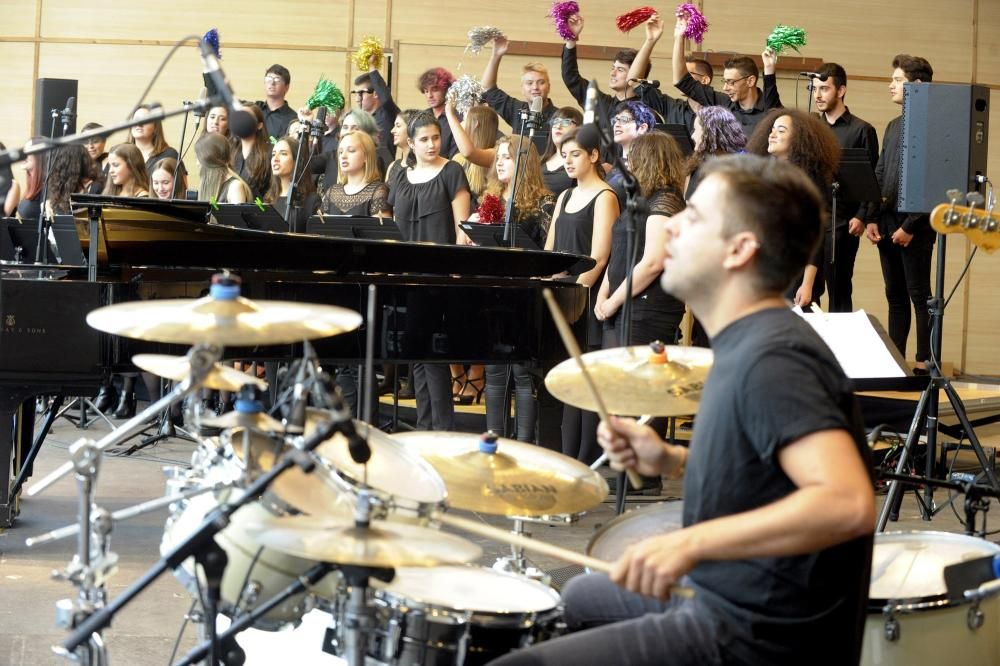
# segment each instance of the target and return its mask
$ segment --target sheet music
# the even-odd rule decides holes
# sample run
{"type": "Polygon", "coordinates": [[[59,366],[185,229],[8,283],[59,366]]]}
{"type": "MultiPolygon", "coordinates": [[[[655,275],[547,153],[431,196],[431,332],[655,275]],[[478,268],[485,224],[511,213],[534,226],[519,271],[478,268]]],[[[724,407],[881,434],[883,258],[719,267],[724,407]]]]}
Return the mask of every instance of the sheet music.
{"type": "Polygon", "coordinates": [[[903,377],[907,376],[871,323],[866,312],[862,309],[852,313],[828,313],[820,312],[806,313],[797,307],[792,309],[809,323],[831,349],[847,376],[853,379],[874,378],[903,377]]]}

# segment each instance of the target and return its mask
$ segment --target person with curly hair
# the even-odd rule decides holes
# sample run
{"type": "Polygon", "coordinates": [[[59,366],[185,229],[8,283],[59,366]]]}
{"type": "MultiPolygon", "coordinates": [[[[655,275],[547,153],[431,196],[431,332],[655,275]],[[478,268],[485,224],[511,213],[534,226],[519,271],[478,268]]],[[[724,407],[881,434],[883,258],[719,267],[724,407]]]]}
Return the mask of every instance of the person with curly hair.
{"type": "Polygon", "coordinates": [[[100,177],[99,169],[84,146],[79,143],[57,148],[51,155],[51,165],[49,178],[47,203],[54,214],[67,214],[71,212],[70,195],[87,191],[88,186],[100,177]]]}
{"type": "MultiPolygon", "coordinates": [[[[828,214],[832,195],[831,186],[839,163],[841,148],[829,125],[814,115],[796,109],[774,109],[765,116],[747,142],[747,152],[764,155],[787,161],[803,170],[809,177],[823,196],[828,214]]],[[[823,249],[820,243],[806,268],[800,281],[793,284],[788,294],[796,305],[805,306],[818,302],[824,291],[823,264],[822,259],[823,249]]]]}
{"type": "Polygon", "coordinates": [[[429,69],[422,73],[417,82],[417,89],[424,95],[430,111],[439,122],[441,136],[440,141],[440,154],[449,159],[458,152],[458,148],[452,135],[450,127],[445,116],[446,100],[446,94],[449,88],[455,80],[454,75],[445,68],[439,67],[429,69]]]}
{"type": "Polygon", "coordinates": [[[685,188],[685,199],[689,198],[696,188],[700,180],[699,168],[709,157],[742,152],[745,148],[747,139],[740,123],[729,110],[718,106],[703,106],[696,114],[692,138],[694,149],[685,166],[687,181],[685,188]]]}

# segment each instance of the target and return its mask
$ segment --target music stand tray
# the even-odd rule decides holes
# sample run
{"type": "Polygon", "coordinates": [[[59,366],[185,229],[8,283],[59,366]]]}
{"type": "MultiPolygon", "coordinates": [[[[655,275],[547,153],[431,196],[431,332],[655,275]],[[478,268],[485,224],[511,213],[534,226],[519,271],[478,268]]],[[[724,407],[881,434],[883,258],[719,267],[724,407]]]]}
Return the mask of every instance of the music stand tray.
{"type": "Polygon", "coordinates": [[[82,246],[73,214],[56,214],[52,224],[52,232],[62,265],[79,266],[87,266],[87,261],[82,246]]]}
{"type": "Polygon", "coordinates": [[[368,216],[353,216],[324,214],[310,217],[307,221],[306,228],[306,234],[355,239],[404,241],[398,226],[394,220],[368,216]]]}
{"type": "Polygon", "coordinates": [[[212,212],[212,216],[218,224],[243,229],[277,232],[287,232],[288,226],[284,220],[272,206],[266,205],[263,210],[255,204],[220,204],[212,212]]]}
{"type": "Polygon", "coordinates": [[[879,201],[881,197],[881,192],[867,150],[862,148],[844,148],[842,152],[836,179],[839,185],[838,192],[838,198],[844,201],[858,202],[879,201]]]}
{"type": "MultiPolygon", "coordinates": [[[[508,245],[503,239],[505,224],[491,224],[464,222],[460,226],[475,244],[480,246],[491,247],[504,247],[508,245]]],[[[518,248],[530,250],[543,250],[532,238],[524,224],[520,224],[515,241],[518,248]]]]}

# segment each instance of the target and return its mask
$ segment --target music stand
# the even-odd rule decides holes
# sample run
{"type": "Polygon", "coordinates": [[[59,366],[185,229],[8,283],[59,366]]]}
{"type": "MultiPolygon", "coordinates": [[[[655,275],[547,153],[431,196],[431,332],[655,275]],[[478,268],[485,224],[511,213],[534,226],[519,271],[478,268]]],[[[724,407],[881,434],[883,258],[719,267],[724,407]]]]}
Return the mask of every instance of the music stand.
{"type": "Polygon", "coordinates": [[[219,204],[212,214],[217,223],[221,225],[242,229],[277,232],[286,232],[288,228],[284,220],[273,207],[269,205],[265,206],[263,210],[255,204],[219,204]]]}
{"type": "MultiPolygon", "coordinates": [[[[32,263],[34,254],[32,249],[38,247],[38,230],[35,225],[22,222],[16,219],[9,221],[7,227],[10,240],[13,249],[15,249],[14,256],[16,256],[16,248],[20,247],[22,249],[21,256],[22,263],[32,263]]],[[[50,243],[48,247],[48,256],[53,256],[53,249],[50,243]]]]}
{"type": "Polygon", "coordinates": [[[60,264],[72,266],[86,266],[87,261],[83,252],[78,230],[73,214],[57,214],[54,218],[51,228],[60,259],[60,264]]]}
{"type": "Polygon", "coordinates": [[[849,202],[868,202],[881,200],[881,191],[872,166],[868,150],[864,148],[843,148],[841,154],[837,173],[831,188],[832,192],[832,205],[830,230],[831,250],[829,262],[832,277],[828,282],[830,288],[829,303],[835,302],[833,290],[836,283],[835,277],[836,233],[837,210],[838,200],[849,202]]]}
{"type": "MultiPolygon", "coordinates": [[[[460,225],[463,230],[476,245],[487,247],[506,247],[510,244],[503,241],[504,225],[500,224],[492,224],[464,222],[460,225]]],[[[528,250],[543,250],[532,238],[526,225],[519,223],[519,232],[515,235],[516,247],[528,250]]]]}
{"type": "Polygon", "coordinates": [[[305,233],[330,237],[373,240],[390,240],[402,242],[404,240],[398,226],[394,220],[390,218],[385,219],[371,216],[353,216],[324,214],[310,217],[307,221],[305,233]]]}
{"type": "Polygon", "coordinates": [[[11,223],[18,224],[17,220],[13,218],[0,218],[0,261],[7,262],[13,262],[15,258],[14,247],[9,231],[9,226],[11,223]]]}
{"type": "Polygon", "coordinates": [[[692,154],[694,150],[694,145],[686,125],[665,123],[655,125],[654,129],[660,131],[673,137],[677,142],[684,156],[686,157],[692,154]]]}

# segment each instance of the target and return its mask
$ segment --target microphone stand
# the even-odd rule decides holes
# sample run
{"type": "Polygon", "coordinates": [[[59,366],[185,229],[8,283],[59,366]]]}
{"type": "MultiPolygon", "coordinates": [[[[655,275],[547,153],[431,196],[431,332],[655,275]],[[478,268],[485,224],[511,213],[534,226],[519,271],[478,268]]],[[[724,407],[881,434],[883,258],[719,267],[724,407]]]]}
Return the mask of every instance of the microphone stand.
{"type": "MultiPolygon", "coordinates": [[[[47,159],[44,177],[40,194],[40,210],[36,227],[37,233],[35,260],[35,264],[43,264],[48,262],[47,242],[48,220],[46,208],[48,193],[48,185],[51,169],[51,159],[47,159]]],[[[60,117],[58,109],[51,109],[52,122],[50,128],[50,142],[55,139],[56,120],[60,117]]],[[[64,124],[64,136],[68,124],[64,124]]]]}
{"type": "Polygon", "coordinates": [[[530,131],[537,129],[535,120],[531,119],[532,113],[527,103],[522,110],[519,147],[515,159],[514,171],[511,180],[511,194],[505,211],[503,243],[512,248],[516,247],[516,222],[511,218],[516,194],[518,180],[521,175],[521,164],[522,154],[527,154],[528,150],[525,140],[524,131],[527,125],[530,131]]]}
{"type": "Polygon", "coordinates": [[[303,131],[300,131],[298,143],[295,156],[287,198],[287,202],[285,212],[285,220],[289,232],[298,231],[294,227],[296,221],[293,217],[293,204],[298,175],[298,168],[302,149],[302,145],[307,138],[304,140],[304,132],[305,126],[303,125],[303,131]]]}

